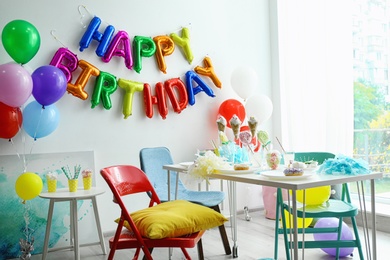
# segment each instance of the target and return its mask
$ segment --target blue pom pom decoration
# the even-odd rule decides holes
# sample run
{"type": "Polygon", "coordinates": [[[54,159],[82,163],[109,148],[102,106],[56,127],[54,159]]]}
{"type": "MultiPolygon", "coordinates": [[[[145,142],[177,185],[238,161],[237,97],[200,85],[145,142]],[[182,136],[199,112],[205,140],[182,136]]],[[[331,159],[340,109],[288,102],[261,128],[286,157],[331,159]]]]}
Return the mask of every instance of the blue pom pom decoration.
{"type": "Polygon", "coordinates": [[[368,163],[364,160],[360,159],[354,159],[343,155],[339,155],[332,159],[327,159],[319,168],[317,172],[321,174],[336,175],[356,175],[367,174],[371,173],[368,163]]]}

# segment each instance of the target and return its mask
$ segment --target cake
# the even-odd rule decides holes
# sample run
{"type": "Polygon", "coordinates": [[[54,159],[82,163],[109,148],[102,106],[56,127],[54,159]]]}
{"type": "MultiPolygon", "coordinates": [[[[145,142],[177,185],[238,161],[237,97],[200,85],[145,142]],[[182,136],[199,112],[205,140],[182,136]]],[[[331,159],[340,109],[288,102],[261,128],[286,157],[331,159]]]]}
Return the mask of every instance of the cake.
{"type": "Polygon", "coordinates": [[[286,168],[283,172],[285,176],[299,176],[303,175],[303,169],[299,168],[290,167],[286,168]]]}
{"type": "Polygon", "coordinates": [[[235,164],[234,166],[234,170],[239,170],[237,171],[242,170],[249,170],[249,165],[245,164],[235,164]]]}

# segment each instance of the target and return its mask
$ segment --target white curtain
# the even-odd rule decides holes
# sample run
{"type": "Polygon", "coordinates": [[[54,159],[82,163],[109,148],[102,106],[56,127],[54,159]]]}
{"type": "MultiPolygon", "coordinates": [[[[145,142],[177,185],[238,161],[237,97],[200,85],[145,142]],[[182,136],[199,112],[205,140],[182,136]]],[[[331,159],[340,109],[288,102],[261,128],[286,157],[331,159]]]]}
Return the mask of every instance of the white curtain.
{"type": "MultiPolygon", "coordinates": [[[[277,61],[273,64],[274,102],[277,107],[274,114],[274,133],[279,139],[286,150],[303,151],[326,151],[351,156],[353,147],[353,118],[352,35],[351,0],[280,0],[274,1],[270,0],[271,13],[275,14],[273,30],[271,37],[275,47],[273,54],[277,61]],[[281,100],[279,104],[274,100],[281,100]]],[[[274,142],[274,146],[278,149],[278,145],[274,142]]]]}

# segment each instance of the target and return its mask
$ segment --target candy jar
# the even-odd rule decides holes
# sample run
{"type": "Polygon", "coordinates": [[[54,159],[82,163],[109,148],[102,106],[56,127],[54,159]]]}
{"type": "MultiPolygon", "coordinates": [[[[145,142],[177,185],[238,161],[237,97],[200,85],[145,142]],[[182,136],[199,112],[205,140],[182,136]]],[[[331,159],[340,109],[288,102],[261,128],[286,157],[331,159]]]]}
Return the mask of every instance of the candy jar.
{"type": "Polygon", "coordinates": [[[266,160],[269,167],[273,170],[277,169],[280,163],[281,157],[281,153],[277,150],[271,150],[267,152],[266,156],[266,160]]]}

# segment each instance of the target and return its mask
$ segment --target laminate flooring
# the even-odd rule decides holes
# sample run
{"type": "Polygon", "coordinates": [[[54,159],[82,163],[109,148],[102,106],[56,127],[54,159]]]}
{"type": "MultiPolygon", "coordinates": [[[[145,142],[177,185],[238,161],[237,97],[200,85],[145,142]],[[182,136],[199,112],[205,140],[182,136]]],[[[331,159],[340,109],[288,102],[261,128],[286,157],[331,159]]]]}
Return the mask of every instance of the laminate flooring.
{"type": "MultiPolygon", "coordinates": [[[[273,259],[274,241],[274,220],[266,219],[262,211],[249,212],[251,220],[247,222],[245,214],[239,214],[237,219],[238,227],[238,258],[234,258],[247,260],[254,259],[258,260],[263,259],[273,259]]],[[[225,255],[218,229],[214,228],[206,232],[202,240],[205,259],[210,260],[214,260],[233,259],[231,255],[225,255]]],[[[377,260],[384,260],[390,259],[390,233],[377,232],[377,260]]],[[[107,259],[108,255],[103,255],[99,245],[80,247],[81,260],[94,260],[107,259]]],[[[304,259],[301,255],[301,259],[314,260],[331,260],[335,258],[325,253],[320,249],[306,249],[304,259]]],[[[61,251],[49,252],[47,260],[67,260],[74,259],[73,251],[61,251]]],[[[135,250],[118,250],[115,254],[114,259],[119,260],[131,259],[135,250]]],[[[168,260],[168,249],[154,249],[152,256],[157,260],[168,260]]],[[[286,259],[284,249],[282,236],[279,236],[279,260],[286,259]]],[[[175,260],[183,259],[182,252],[178,249],[174,249],[172,259],[175,260]]],[[[187,250],[193,259],[198,259],[196,248],[187,250]]],[[[356,249],[355,249],[353,257],[349,256],[341,259],[352,260],[360,259],[356,249]]],[[[227,221],[226,226],[229,238],[232,237],[230,223],[227,221]]],[[[42,255],[33,255],[30,259],[35,260],[41,259],[42,255]]],[[[361,236],[362,244],[364,241],[363,232],[361,232],[361,236]]],[[[108,243],[108,236],[105,243],[109,252],[108,243]]],[[[230,240],[231,246],[233,245],[231,238],[230,240]]]]}

